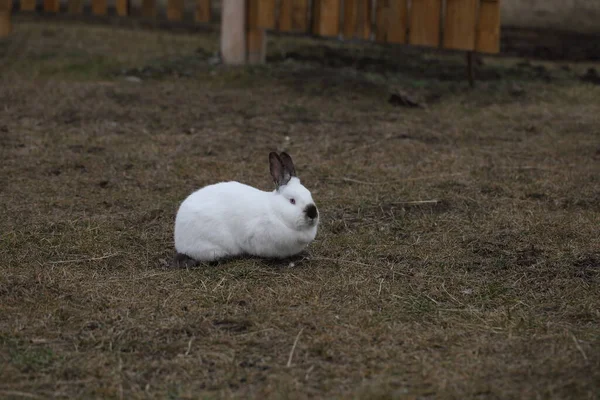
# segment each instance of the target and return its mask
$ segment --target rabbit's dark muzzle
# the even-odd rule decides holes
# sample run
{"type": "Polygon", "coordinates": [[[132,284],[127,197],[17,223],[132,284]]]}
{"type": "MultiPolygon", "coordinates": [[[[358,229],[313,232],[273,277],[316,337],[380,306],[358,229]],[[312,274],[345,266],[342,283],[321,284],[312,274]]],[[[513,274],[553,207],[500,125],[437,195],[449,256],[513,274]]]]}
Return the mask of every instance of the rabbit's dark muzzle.
{"type": "Polygon", "coordinates": [[[318,215],[318,212],[316,206],[313,204],[311,204],[307,206],[304,211],[308,219],[314,220],[318,215]]]}

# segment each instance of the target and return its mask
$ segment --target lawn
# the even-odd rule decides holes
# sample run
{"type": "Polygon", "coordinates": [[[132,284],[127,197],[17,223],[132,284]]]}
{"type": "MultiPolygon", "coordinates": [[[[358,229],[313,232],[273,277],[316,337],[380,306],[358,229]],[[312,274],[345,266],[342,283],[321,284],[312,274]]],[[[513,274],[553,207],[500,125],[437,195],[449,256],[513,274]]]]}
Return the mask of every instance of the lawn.
{"type": "Polygon", "coordinates": [[[0,398],[214,398],[465,399],[600,398],[600,86],[579,79],[592,65],[483,56],[473,90],[465,82],[464,55],[428,52],[417,49],[273,37],[267,66],[227,67],[217,63],[218,36],[213,33],[180,33],[15,18],[15,34],[0,45],[0,398]],[[173,224],[178,205],[193,189],[222,180],[237,180],[269,191],[268,152],[289,151],[302,181],[311,191],[322,216],[318,236],[301,257],[280,261],[245,258],[191,268],[173,268],[173,224]],[[390,94],[411,98],[420,108],[390,104],[390,94]]]}

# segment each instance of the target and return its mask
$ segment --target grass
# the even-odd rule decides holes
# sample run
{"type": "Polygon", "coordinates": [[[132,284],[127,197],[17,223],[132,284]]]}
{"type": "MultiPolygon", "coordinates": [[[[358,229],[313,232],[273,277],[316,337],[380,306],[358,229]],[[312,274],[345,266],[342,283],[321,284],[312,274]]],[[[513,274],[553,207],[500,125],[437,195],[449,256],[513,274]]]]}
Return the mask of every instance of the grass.
{"type": "Polygon", "coordinates": [[[267,67],[228,68],[209,61],[217,46],[216,37],[30,21],[18,23],[12,39],[1,42],[0,173],[0,396],[8,398],[352,398],[356,399],[421,398],[598,398],[600,387],[600,152],[598,88],[577,79],[589,65],[519,64],[520,60],[485,57],[476,89],[467,89],[461,57],[399,48],[388,49],[274,38],[267,67]],[[323,216],[320,231],[307,256],[290,263],[247,258],[193,269],[171,269],[173,220],[179,203],[196,187],[230,178],[269,189],[267,154],[273,149],[290,151],[304,184],[310,188],[323,216]],[[388,104],[389,92],[403,91],[425,106],[412,109],[388,104]],[[123,78],[133,75],[142,79],[137,84],[123,78]]]}

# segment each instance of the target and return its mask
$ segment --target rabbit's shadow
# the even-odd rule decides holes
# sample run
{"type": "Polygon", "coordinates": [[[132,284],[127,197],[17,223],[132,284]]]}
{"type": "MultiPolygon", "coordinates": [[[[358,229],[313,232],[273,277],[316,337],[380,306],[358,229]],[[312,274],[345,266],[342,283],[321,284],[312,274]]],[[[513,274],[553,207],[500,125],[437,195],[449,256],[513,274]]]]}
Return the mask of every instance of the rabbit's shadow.
{"type": "Polygon", "coordinates": [[[246,255],[226,257],[215,261],[207,262],[201,262],[181,253],[176,253],[172,259],[168,266],[172,268],[183,268],[187,269],[191,268],[208,267],[212,268],[224,266],[234,261],[243,260],[251,260],[258,261],[267,266],[276,269],[281,269],[289,267],[294,267],[299,265],[303,262],[310,259],[310,254],[305,250],[293,256],[284,258],[264,258],[256,256],[246,255]]]}

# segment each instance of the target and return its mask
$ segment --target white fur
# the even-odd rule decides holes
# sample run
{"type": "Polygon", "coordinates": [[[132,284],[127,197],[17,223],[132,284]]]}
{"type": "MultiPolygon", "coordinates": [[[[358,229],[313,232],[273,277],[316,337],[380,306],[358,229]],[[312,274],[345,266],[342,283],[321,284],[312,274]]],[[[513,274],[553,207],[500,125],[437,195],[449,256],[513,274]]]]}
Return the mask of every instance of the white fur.
{"type": "Polygon", "coordinates": [[[174,234],[176,251],[199,261],[211,261],[228,256],[249,255],[270,258],[282,258],[291,256],[300,252],[313,241],[317,233],[318,217],[312,222],[305,216],[304,209],[308,204],[314,204],[311,194],[300,182],[297,177],[292,177],[287,184],[272,192],[263,191],[238,182],[224,182],[207,186],[195,191],[182,202],[176,216],[174,234]],[[289,198],[295,198],[296,205],[290,203],[289,198]]]}

